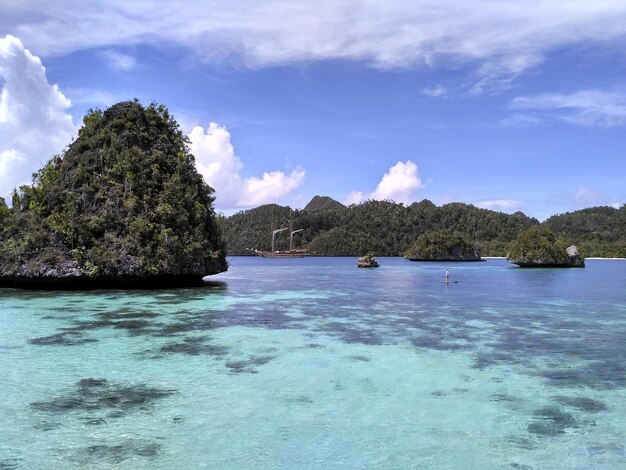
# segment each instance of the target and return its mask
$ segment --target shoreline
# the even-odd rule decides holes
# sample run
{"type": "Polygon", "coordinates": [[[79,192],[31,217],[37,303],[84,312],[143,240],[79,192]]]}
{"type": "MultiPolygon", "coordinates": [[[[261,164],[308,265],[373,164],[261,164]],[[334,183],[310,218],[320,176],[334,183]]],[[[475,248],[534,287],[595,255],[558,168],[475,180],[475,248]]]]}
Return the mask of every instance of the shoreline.
{"type": "MultiPolygon", "coordinates": [[[[310,258],[318,258],[322,257],[333,258],[351,258],[360,257],[357,255],[353,255],[337,256],[331,255],[311,254],[305,257],[310,258]]],[[[585,260],[607,260],[626,261],[626,258],[620,258],[586,257],[585,260]]],[[[481,260],[496,260],[500,259],[504,260],[508,259],[504,256],[483,256],[481,260]]],[[[238,254],[235,254],[226,256],[230,257],[256,257],[256,255],[238,254]]],[[[403,256],[377,256],[377,258],[403,258],[403,256]]]]}

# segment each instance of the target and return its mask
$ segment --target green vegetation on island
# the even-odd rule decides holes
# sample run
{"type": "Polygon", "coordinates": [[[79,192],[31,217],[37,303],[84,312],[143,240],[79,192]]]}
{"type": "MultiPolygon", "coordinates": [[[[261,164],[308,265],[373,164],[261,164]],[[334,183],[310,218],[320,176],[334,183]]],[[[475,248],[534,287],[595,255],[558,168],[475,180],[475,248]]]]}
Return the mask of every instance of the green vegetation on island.
{"type": "Polygon", "coordinates": [[[579,255],[575,246],[569,246],[564,237],[558,236],[546,225],[539,225],[523,231],[511,244],[507,256],[508,261],[523,267],[584,267],[584,261],[579,255]]]}
{"type": "Polygon", "coordinates": [[[442,230],[423,233],[419,236],[416,241],[405,253],[405,258],[412,261],[482,261],[480,255],[473,244],[460,233],[442,230]]]}
{"type": "MultiPolygon", "coordinates": [[[[488,256],[504,256],[508,245],[520,231],[539,223],[536,219],[530,218],[520,212],[510,215],[459,203],[447,204],[439,208],[427,199],[407,206],[389,201],[368,201],[358,205],[344,206],[339,203],[326,203],[326,208],[321,208],[316,204],[312,211],[309,204],[303,210],[294,210],[288,207],[270,204],[237,213],[225,219],[223,223],[223,231],[230,254],[241,255],[249,254],[248,249],[270,250],[271,230],[291,225],[304,229],[294,240],[294,245],[308,249],[310,253],[333,256],[358,256],[370,250],[380,256],[403,256],[406,251],[416,240],[419,235],[428,231],[447,230],[458,232],[477,246],[480,252],[488,256]]],[[[275,250],[287,250],[289,242],[288,237],[276,236],[275,250]]]]}
{"type": "MultiPolygon", "coordinates": [[[[537,224],[536,220],[523,217],[517,218],[461,204],[446,205],[440,208],[428,201],[424,201],[406,206],[388,201],[368,201],[362,204],[345,207],[338,203],[327,209],[310,210],[308,205],[302,210],[271,204],[238,213],[225,219],[223,227],[230,254],[247,254],[246,248],[269,249],[272,229],[290,225],[304,229],[298,240],[299,246],[305,247],[312,253],[336,256],[356,256],[372,250],[382,256],[401,256],[422,231],[441,229],[450,223],[471,229],[474,234],[504,255],[507,245],[516,235],[520,229],[537,224]]],[[[287,237],[276,237],[276,249],[287,249],[287,237]]]]}
{"type": "MultiPolygon", "coordinates": [[[[290,226],[305,229],[294,237],[294,245],[319,255],[340,256],[357,256],[368,251],[376,252],[380,256],[402,256],[422,233],[442,230],[458,233],[474,246],[482,256],[506,256],[509,244],[525,229],[539,225],[539,221],[520,212],[508,214],[480,208],[462,203],[451,203],[439,207],[427,200],[406,205],[387,201],[370,201],[347,207],[327,197],[316,196],[303,209],[297,210],[275,204],[269,204],[239,212],[225,219],[222,226],[229,253],[235,255],[251,254],[247,249],[270,250],[271,230],[290,226]]],[[[610,207],[598,207],[550,217],[545,224],[577,246],[588,256],[613,257],[626,257],[626,206],[618,210],[610,207]]],[[[288,250],[289,237],[276,235],[275,250],[288,250]]]]}
{"type": "Polygon", "coordinates": [[[376,268],[380,266],[378,262],[375,258],[373,253],[372,252],[368,252],[368,253],[358,259],[357,263],[357,267],[362,268],[376,268]]]}
{"type": "Polygon", "coordinates": [[[611,257],[626,258],[626,205],[622,205],[619,209],[606,206],[594,207],[552,216],[543,222],[557,234],[561,235],[574,244],[587,256],[611,257]]]}
{"type": "Polygon", "coordinates": [[[55,156],[33,175],[33,184],[22,186],[14,192],[10,209],[0,200],[0,284],[24,286],[98,286],[110,284],[127,286],[138,284],[145,286],[187,284],[200,281],[203,276],[226,271],[225,248],[213,207],[213,191],[196,170],[194,160],[187,146],[188,140],[166,108],[155,104],[145,107],[135,100],[116,104],[104,111],[92,110],[85,117],[77,138],[60,156],[55,156]]]}

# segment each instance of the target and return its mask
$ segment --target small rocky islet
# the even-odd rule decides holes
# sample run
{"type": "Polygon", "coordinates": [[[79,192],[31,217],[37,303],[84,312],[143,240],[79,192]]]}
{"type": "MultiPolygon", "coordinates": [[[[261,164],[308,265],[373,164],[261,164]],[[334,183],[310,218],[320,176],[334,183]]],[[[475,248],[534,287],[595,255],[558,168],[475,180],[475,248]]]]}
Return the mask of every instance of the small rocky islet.
{"type": "Polygon", "coordinates": [[[14,191],[10,210],[4,201],[0,201],[0,286],[34,288],[139,287],[145,288],[201,284],[204,276],[227,271],[226,250],[213,207],[213,190],[196,170],[194,158],[187,147],[187,139],[165,106],[153,104],[145,108],[136,100],[118,103],[103,111],[91,111],[85,116],[77,137],[61,155],[53,157],[33,176],[33,185],[23,185],[14,191]]]}
{"type": "Polygon", "coordinates": [[[516,239],[511,243],[507,257],[508,261],[521,267],[578,268],[585,268],[584,258],[580,255],[576,246],[572,245],[568,245],[567,241],[562,237],[558,237],[548,226],[540,225],[526,230],[520,233],[516,239]]]}
{"type": "Polygon", "coordinates": [[[374,255],[371,252],[361,257],[357,260],[357,267],[360,268],[376,268],[380,266],[379,262],[375,259],[374,255]]]}

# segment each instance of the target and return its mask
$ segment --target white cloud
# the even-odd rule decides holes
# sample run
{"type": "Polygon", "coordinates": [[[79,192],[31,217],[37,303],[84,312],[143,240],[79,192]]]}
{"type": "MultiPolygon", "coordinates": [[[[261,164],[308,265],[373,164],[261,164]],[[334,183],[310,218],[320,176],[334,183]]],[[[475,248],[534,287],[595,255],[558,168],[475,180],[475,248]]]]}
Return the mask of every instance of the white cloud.
{"type": "Polygon", "coordinates": [[[476,202],[475,205],[478,207],[493,210],[504,211],[504,212],[513,210],[518,208],[523,202],[518,200],[512,199],[495,199],[493,200],[484,200],[476,202]]]}
{"type": "Polygon", "coordinates": [[[240,158],[235,155],[229,132],[226,128],[216,123],[210,123],[206,130],[199,126],[194,127],[189,135],[190,141],[190,150],[195,156],[197,169],[203,176],[206,182],[216,190],[216,206],[222,209],[257,206],[266,203],[275,202],[290,194],[301,185],[305,176],[304,170],[298,169],[288,174],[281,171],[264,172],[262,177],[251,177],[245,178],[240,175],[243,165],[240,158]]]}
{"type": "Polygon", "coordinates": [[[531,109],[561,113],[556,115],[559,118],[583,126],[593,126],[616,127],[626,125],[626,93],[597,90],[582,90],[569,94],[548,93],[524,97],[517,97],[511,103],[511,107],[515,109],[531,109]]]}
{"type": "Polygon", "coordinates": [[[469,83],[469,94],[479,94],[491,92],[497,92],[512,88],[517,77],[529,69],[537,66],[543,62],[543,57],[538,53],[529,53],[525,54],[522,50],[512,56],[505,52],[503,56],[495,56],[484,61],[482,65],[476,70],[473,83],[469,83]]]}
{"type": "Polygon", "coordinates": [[[503,119],[499,121],[500,126],[504,127],[508,127],[519,128],[528,127],[537,125],[542,121],[536,117],[531,115],[523,114],[516,113],[503,119]]]}
{"type": "Polygon", "coordinates": [[[447,88],[442,85],[435,85],[437,86],[426,87],[422,89],[422,93],[428,96],[435,97],[439,97],[447,95],[448,91],[447,88]]]}
{"type": "Polygon", "coordinates": [[[368,195],[362,192],[358,191],[352,191],[343,201],[345,205],[359,204],[367,200],[368,199],[368,195]]]}
{"type": "Polygon", "coordinates": [[[95,106],[109,107],[117,102],[122,100],[116,97],[112,94],[101,89],[91,89],[79,87],[74,88],[68,88],[64,89],[64,94],[69,97],[73,106],[77,104],[85,104],[95,106]]]}
{"type": "Polygon", "coordinates": [[[581,188],[576,191],[575,197],[575,201],[579,203],[586,204],[595,204],[600,202],[604,198],[603,194],[596,190],[587,188],[581,188]]]}
{"type": "Polygon", "coordinates": [[[605,205],[619,209],[623,204],[623,202],[619,202],[621,198],[613,196],[608,196],[600,191],[591,188],[581,187],[576,192],[574,196],[575,205],[578,207],[585,207],[605,205]]]}
{"type": "Polygon", "coordinates": [[[350,193],[344,201],[347,205],[360,203],[368,199],[379,200],[392,200],[396,202],[409,203],[415,201],[415,190],[423,186],[416,164],[409,160],[405,162],[399,161],[385,173],[374,191],[368,195],[359,191],[354,191],[350,193]]]}
{"type": "Polygon", "coordinates": [[[9,35],[0,39],[0,85],[2,86],[0,96],[0,196],[7,197],[15,186],[31,182],[31,175],[55,154],[60,152],[77,132],[71,117],[66,111],[70,106],[70,102],[56,86],[48,83],[45,70],[39,58],[29,52],[18,38],[9,35]]]}
{"type": "Polygon", "coordinates": [[[474,71],[474,82],[467,85],[473,94],[510,87],[516,77],[545,60],[550,52],[575,44],[622,48],[620,40],[626,32],[626,3],[613,0],[580,1],[544,0],[530,4],[527,0],[494,1],[418,0],[411,2],[400,0],[357,0],[310,2],[286,2],[282,0],[267,0],[263,2],[219,2],[215,0],[188,0],[183,9],[175,2],[112,0],[105,2],[77,2],[73,0],[59,0],[55,2],[31,2],[12,7],[10,2],[0,8],[0,31],[14,31],[40,54],[62,54],[81,49],[167,42],[185,46],[205,60],[237,59],[252,67],[307,61],[345,59],[363,61],[382,69],[416,66],[433,67],[455,67],[470,64],[474,71]]]}
{"type": "Polygon", "coordinates": [[[117,69],[123,71],[129,71],[135,68],[137,62],[135,58],[127,54],[124,54],[111,49],[107,49],[109,50],[102,51],[101,55],[107,62],[112,68],[117,69]]]}

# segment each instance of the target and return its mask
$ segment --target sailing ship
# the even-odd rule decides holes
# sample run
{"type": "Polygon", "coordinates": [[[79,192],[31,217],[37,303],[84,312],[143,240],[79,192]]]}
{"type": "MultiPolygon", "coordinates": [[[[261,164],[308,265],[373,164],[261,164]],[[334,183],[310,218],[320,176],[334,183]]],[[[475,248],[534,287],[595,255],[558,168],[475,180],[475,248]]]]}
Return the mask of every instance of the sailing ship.
{"type": "Polygon", "coordinates": [[[254,254],[262,257],[271,258],[302,258],[310,255],[306,249],[293,249],[293,235],[304,230],[305,229],[301,229],[290,231],[290,242],[288,251],[278,251],[274,249],[275,235],[279,233],[290,229],[288,228],[280,228],[282,229],[272,230],[271,251],[252,250],[254,254]]]}

